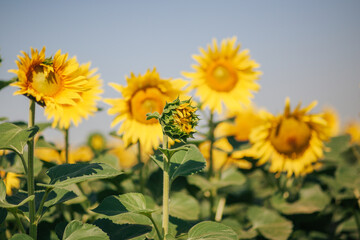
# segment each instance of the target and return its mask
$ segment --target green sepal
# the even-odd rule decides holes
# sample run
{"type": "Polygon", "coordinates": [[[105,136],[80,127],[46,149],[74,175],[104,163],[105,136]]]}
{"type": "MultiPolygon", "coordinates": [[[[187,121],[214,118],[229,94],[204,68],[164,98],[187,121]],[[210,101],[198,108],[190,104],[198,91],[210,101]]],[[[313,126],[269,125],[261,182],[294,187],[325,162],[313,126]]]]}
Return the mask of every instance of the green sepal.
{"type": "Polygon", "coordinates": [[[158,112],[155,112],[151,113],[147,113],[146,116],[147,116],[146,120],[149,120],[154,118],[158,120],[159,118],[160,120],[160,114],[158,112]]]}

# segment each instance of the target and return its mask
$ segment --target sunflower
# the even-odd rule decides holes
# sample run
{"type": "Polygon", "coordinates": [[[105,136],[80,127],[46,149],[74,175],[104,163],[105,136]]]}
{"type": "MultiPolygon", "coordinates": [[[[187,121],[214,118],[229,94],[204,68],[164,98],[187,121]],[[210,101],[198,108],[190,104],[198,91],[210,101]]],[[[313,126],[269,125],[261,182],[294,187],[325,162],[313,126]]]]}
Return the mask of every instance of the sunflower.
{"type": "Polygon", "coordinates": [[[93,151],[98,152],[104,150],[106,147],[106,140],[105,136],[104,136],[100,133],[92,133],[88,138],[88,139],[87,143],[89,147],[90,146],[93,151]]]}
{"type": "Polygon", "coordinates": [[[261,119],[258,113],[258,111],[255,107],[250,105],[249,107],[243,109],[239,109],[239,110],[233,113],[227,112],[226,118],[230,119],[231,118],[235,118],[233,123],[225,121],[220,123],[217,127],[215,131],[217,132],[214,134],[220,137],[234,136],[235,140],[242,142],[248,141],[251,130],[261,124],[261,119]]]}
{"type": "Polygon", "coordinates": [[[116,115],[111,125],[111,128],[121,122],[123,122],[117,132],[118,134],[123,135],[123,139],[125,146],[135,143],[140,142],[141,149],[146,152],[151,152],[153,148],[157,148],[162,140],[162,129],[157,119],[146,120],[146,113],[157,112],[161,115],[166,102],[172,101],[182,94],[183,94],[182,88],[186,85],[185,81],[178,79],[177,80],[165,79],[160,78],[159,74],[154,67],[152,71],[148,70],[145,74],[136,76],[132,72],[130,77],[126,77],[127,82],[127,86],[123,86],[115,83],[110,83],[111,86],[122,94],[122,98],[114,99],[105,99],[104,101],[112,107],[107,111],[111,115],[116,115]]]}
{"type": "Polygon", "coordinates": [[[207,51],[200,47],[201,55],[194,55],[193,57],[198,63],[198,65],[193,65],[194,72],[184,72],[183,75],[192,80],[189,87],[189,91],[195,89],[197,94],[200,98],[204,106],[208,106],[212,112],[216,111],[222,113],[222,102],[230,111],[235,111],[239,108],[239,104],[249,105],[253,96],[251,91],[258,91],[259,85],[254,81],[258,79],[261,72],[256,70],[260,65],[250,58],[248,49],[240,52],[240,44],[236,44],[236,37],[229,39],[223,39],[219,48],[216,40],[214,38],[212,46],[209,44],[207,51]]]}
{"type": "Polygon", "coordinates": [[[316,100],[308,106],[302,109],[300,107],[300,103],[291,113],[290,104],[290,100],[286,99],[285,111],[283,115],[274,116],[264,111],[261,114],[265,122],[253,130],[250,135],[250,141],[253,145],[252,150],[256,152],[258,159],[259,157],[258,166],[270,161],[270,172],[287,172],[288,178],[294,174],[295,176],[304,175],[313,171],[313,167],[323,155],[324,141],[328,139],[330,135],[329,128],[326,121],[321,114],[311,114],[307,113],[316,105],[316,100]]]}
{"type": "Polygon", "coordinates": [[[15,173],[10,172],[6,172],[2,170],[0,170],[0,176],[2,180],[3,180],[6,187],[6,194],[10,196],[11,196],[13,192],[12,189],[19,189],[20,187],[20,182],[19,175],[15,173]]]}
{"type": "MultiPolygon", "coordinates": [[[[226,138],[221,138],[214,142],[213,149],[213,168],[216,172],[217,171],[223,167],[228,167],[231,163],[228,153],[232,151],[234,149],[233,148],[226,138]]],[[[199,149],[200,151],[203,155],[205,159],[209,162],[210,154],[210,141],[205,141],[199,145],[199,149]]]]}
{"type": "Polygon", "coordinates": [[[355,143],[360,144],[360,122],[358,122],[354,120],[351,120],[345,127],[345,133],[349,134],[351,139],[350,143],[355,143]]]}
{"type": "Polygon", "coordinates": [[[98,110],[97,105],[97,101],[101,100],[100,94],[103,93],[102,86],[102,82],[99,78],[99,75],[94,73],[98,70],[94,69],[90,70],[90,63],[79,65],[77,73],[80,76],[84,76],[87,81],[83,86],[85,91],[79,92],[80,98],[74,100],[74,104],[61,104],[61,111],[59,112],[57,107],[54,105],[45,108],[45,112],[48,120],[54,118],[52,126],[54,127],[57,126],[61,128],[68,129],[72,122],[76,127],[83,120],[81,119],[86,119],[90,116],[94,115],[98,110]]]}
{"type": "Polygon", "coordinates": [[[76,126],[81,120],[81,118],[85,118],[97,110],[94,102],[99,99],[98,94],[102,92],[99,88],[101,83],[98,79],[98,75],[93,76],[94,71],[89,71],[89,64],[79,66],[75,57],[68,60],[68,54],[61,54],[61,50],[57,51],[53,58],[45,58],[45,46],[40,52],[36,49],[31,48],[31,58],[27,53],[22,52],[24,56],[18,56],[19,61],[16,61],[19,70],[12,69],[8,71],[18,75],[18,81],[10,85],[21,88],[13,94],[15,95],[22,94],[37,101],[40,105],[45,106],[45,113],[48,119],[54,117],[53,128],[57,125],[61,128],[69,128],[71,120],[76,126]]]}
{"type": "MultiPolygon", "coordinates": [[[[110,143],[109,142],[110,153],[116,156],[118,160],[120,167],[121,170],[124,170],[129,169],[134,166],[138,163],[137,155],[138,153],[137,148],[138,147],[134,145],[127,147],[125,147],[124,143],[121,141],[114,141],[110,143]]],[[[148,158],[146,153],[146,157],[144,153],[144,156],[142,156],[142,159],[146,161],[148,158]]]]}
{"type": "MultiPolygon", "coordinates": [[[[44,161],[49,162],[54,162],[58,164],[63,164],[66,162],[65,157],[65,151],[60,152],[55,149],[51,148],[43,147],[45,148],[36,148],[34,153],[36,157],[44,161]]],[[[68,163],[73,164],[79,162],[87,162],[93,159],[94,155],[90,147],[88,146],[81,146],[73,150],[70,150],[68,163]]]]}
{"type": "Polygon", "coordinates": [[[326,121],[329,127],[331,136],[335,136],[339,134],[340,122],[340,120],[337,111],[333,108],[328,106],[323,108],[323,117],[326,121]]]}

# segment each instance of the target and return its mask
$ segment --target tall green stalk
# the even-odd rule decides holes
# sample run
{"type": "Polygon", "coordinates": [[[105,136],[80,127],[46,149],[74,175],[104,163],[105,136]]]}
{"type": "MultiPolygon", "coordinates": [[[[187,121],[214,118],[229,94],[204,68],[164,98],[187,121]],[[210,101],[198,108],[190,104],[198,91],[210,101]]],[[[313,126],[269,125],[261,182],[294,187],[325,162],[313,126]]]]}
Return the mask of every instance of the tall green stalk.
{"type": "MultiPolygon", "coordinates": [[[[215,139],[214,134],[215,128],[214,119],[213,121],[214,116],[213,112],[210,113],[209,126],[209,138],[210,142],[209,157],[209,166],[208,177],[209,181],[213,176],[214,174],[213,165],[213,151],[215,139]]],[[[210,218],[211,220],[215,220],[215,200],[216,194],[217,196],[216,190],[211,190],[210,193],[210,218]]]]}
{"type": "Polygon", "coordinates": [[[64,135],[65,133],[65,162],[68,163],[69,163],[69,128],[66,128],[65,131],[64,135]]]}
{"type": "MultiPolygon", "coordinates": [[[[169,193],[170,189],[169,176],[169,167],[170,163],[165,154],[163,156],[163,161],[164,165],[163,170],[163,220],[162,224],[163,232],[164,239],[166,238],[164,237],[168,234],[169,216],[169,193]]],[[[163,148],[166,149],[168,148],[168,136],[164,134],[163,139],[163,148]]]]}
{"type": "MultiPolygon", "coordinates": [[[[28,167],[27,178],[28,192],[28,196],[30,196],[34,195],[35,191],[34,180],[34,138],[32,138],[32,139],[28,141],[28,167]]],[[[29,231],[30,235],[33,239],[37,239],[37,225],[35,221],[35,198],[33,200],[28,201],[29,209],[30,228],[29,231]]],[[[33,127],[35,122],[35,102],[34,100],[30,100],[29,112],[29,116],[28,127],[33,127]]]]}
{"type": "MultiPolygon", "coordinates": [[[[142,193],[144,193],[144,181],[143,172],[144,166],[141,166],[139,170],[139,175],[140,191],[142,193]]],[[[138,143],[138,151],[137,156],[139,165],[140,164],[142,164],[141,151],[141,146],[139,140],[138,143]]]]}

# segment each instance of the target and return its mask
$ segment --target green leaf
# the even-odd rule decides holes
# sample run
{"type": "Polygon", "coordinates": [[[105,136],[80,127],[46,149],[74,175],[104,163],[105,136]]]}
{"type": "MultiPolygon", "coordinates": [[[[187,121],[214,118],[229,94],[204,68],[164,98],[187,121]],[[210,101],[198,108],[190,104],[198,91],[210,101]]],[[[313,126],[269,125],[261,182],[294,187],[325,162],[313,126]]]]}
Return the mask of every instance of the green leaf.
{"type": "Polygon", "coordinates": [[[6,87],[12,83],[16,81],[16,79],[12,79],[7,81],[0,80],[0,90],[6,87]]]}
{"type": "Polygon", "coordinates": [[[360,164],[352,164],[342,163],[337,169],[335,173],[335,177],[337,182],[341,184],[342,187],[353,189],[360,189],[360,164]]]}
{"type": "Polygon", "coordinates": [[[14,235],[9,239],[12,240],[33,240],[33,238],[26,234],[18,234],[18,233],[14,235]]]}
{"type": "Polygon", "coordinates": [[[0,208],[0,225],[4,222],[7,216],[8,211],[6,211],[8,210],[4,208],[0,208]]]}
{"type": "Polygon", "coordinates": [[[170,215],[181,219],[188,220],[197,220],[199,216],[200,211],[200,207],[198,201],[193,197],[185,193],[181,192],[176,192],[171,195],[170,200],[169,209],[170,215]]]}
{"type": "Polygon", "coordinates": [[[47,174],[51,179],[49,184],[44,184],[38,183],[39,186],[42,186],[56,188],[62,188],[72,184],[90,180],[111,178],[119,175],[123,173],[111,167],[106,164],[100,163],[80,163],[78,164],[64,164],[52,167],[47,172],[47,174]]]}
{"type": "Polygon", "coordinates": [[[206,192],[204,191],[210,190],[213,186],[211,182],[209,181],[204,177],[200,175],[192,175],[187,177],[187,180],[189,184],[194,185],[201,189],[201,191],[206,192]]]}
{"type": "Polygon", "coordinates": [[[10,149],[15,151],[20,154],[23,154],[24,147],[26,146],[28,140],[30,140],[38,131],[40,129],[36,126],[30,128],[26,128],[24,129],[20,127],[10,123],[3,123],[1,124],[0,125],[0,149],[10,149]]]}
{"type": "Polygon", "coordinates": [[[49,148],[57,150],[59,149],[53,144],[46,141],[43,136],[40,136],[35,145],[35,148],[49,148]]]}
{"type": "Polygon", "coordinates": [[[82,222],[74,220],[72,220],[66,227],[64,231],[63,240],[110,240],[109,236],[105,233],[98,227],[91,224],[82,223],[82,222]]]}
{"type": "Polygon", "coordinates": [[[8,202],[6,199],[6,187],[4,182],[0,178],[0,207],[3,208],[9,209],[10,208],[16,208],[22,205],[23,205],[29,201],[33,199],[34,199],[34,195],[26,198],[22,200],[22,201],[17,204],[13,204],[8,202]]]}
{"type": "Polygon", "coordinates": [[[204,221],[197,224],[193,227],[192,227],[188,233],[188,240],[237,240],[238,238],[237,234],[229,227],[223,224],[215,222],[208,221],[204,221]]]}
{"type": "Polygon", "coordinates": [[[208,180],[202,176],[196,175],[192,175],[187,177],[188,182],[198,187],[203,191],[205,191],[213,189],[218,189],[231,186],[239,186],[243,185],[246,181],[246,177],[240,172],[235,168],[229,168],[223,172],[220,179],[216,179],[211,181],[208,180]]]}
{"type": "Polygon", "coordinates": [[[99,205],[99,206],[92,210],[94,212],[103,214],[108,216],[112,216],[124,213],[131,212],[146,215],[155,211],[155,210],[147,208],[146,204],[146,200],[144,196],[140,193],[128,193],[117,196],[110,196],[105,198],[99,205]]]}
{"type": "Polygon", "coordinates": [[[256,230],[252,228],[246,231],[241,229],[243,228],[237,220],[228,218],[222,221],[223,224],[232,228],[238,235],[239,239],[254,239],[258,234],[256,230]]]}
{"type": "Polygon", "coordinates": [[[105,232],[110,238],[110,239],[123,240],[135,238],[145,234],[151,232],[152,228],[152,227],[147,225],[133,224],[117,224],[108,219],[97,219],[93,224],[97,226],[105,232]]]}
{"type": "MultiPolygon", "coordinates": [[[[180,176],[187,176],[198,172],[204,169],[206,165],[206,160],[198,149],[195,145],[190,144],[181,147],[181,149],[176,151],[172,156],[170,160],[170,167],[169,172],[170,182],[180,176]]],[[[152,158],[157,163],[159,167],[163,168],[163,160],[152,158]]]]}
{"type": "Polygon", "coordinates": [[[324,157],[326,160],[335,161],[341,160],[341,153],[346,150],[349,146],[350,136],[348,135],[342,135],[340,136],[339,136],[331,138],[330,142],[326,143],[325,145],[328,150],[324,152],[324,157]]]}
{"type": "Polygon", "coordinates": [[[91,163],[103,163],[107,164],[115,169],[120,169],[119,161],[118,160],[116,156],[110,153],[105,153],[107,154],[103,154],[92,160],[91,163]]]}
{"type": "Polygon", "coordinates": [[[36,127],[37,125],[39,128],[39,132],[41,132],[45,130],[46,128],[51,127],[52,123],[46,122],[42,123],[36,123],[36,127]]]}
{"type": "Polygon", "coordinates": [[[292,222],[288,220],[281,216],[277,212],[261,207],[253,206],[248,209],[247,213],[249,220],[253,223],[253,228],[259,231],[261,235],[268,239],[279,240],[284,240],[288,239],[292,231],[292,226],[293,228],[292,222]]]}
{"type": "Polygon", "coordinates": [[[287,202],[283,197],[281,193],[275,194],[271,199],[271,203],[274,208],[285,214],[308,214],[316,212],[321,211],[330,203],[330,197],[322,191],[319,185],[311,185],[302,188],[299,193],[299,199],[292,203],[287,202]]]}

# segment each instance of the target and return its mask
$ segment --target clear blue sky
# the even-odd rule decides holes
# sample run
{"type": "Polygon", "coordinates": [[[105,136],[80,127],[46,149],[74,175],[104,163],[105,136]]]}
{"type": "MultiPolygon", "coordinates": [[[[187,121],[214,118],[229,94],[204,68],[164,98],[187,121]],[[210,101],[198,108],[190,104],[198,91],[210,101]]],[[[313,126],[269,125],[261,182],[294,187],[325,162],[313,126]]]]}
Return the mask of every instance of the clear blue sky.
{"type": "MultiPolygon", "coordinates": [[[[286,97],[289,96],[294,106],[299,100],[305,105],[316,99],[320,103],[314,111],[320,111],[323,106],[330,105],[336,108],[340,115],[343,123],[352,118],[360,119],[360,0],[336,1],[329,0],[315,1],[243,1],[239,0],[215,1],[204,0],[190,1],[97,1],[93,0],[79,1],[4,1],[0,1],[0,54],[4,62],[0,68],[0,79],[9,79],[14,76],[8,70],[16,67],[15,62],[21,50],[29,52],[31,47],[40,48],[46,46],[48,55],[55,53],[58,49],[77,57],[80,63],[91,61],[93,67],[97,67],[104,82],[104,97],[111,98],[118,97],[118,93],[107,85],[110,81],[125,84],[125,76],[132,72],[143,73],[149,68],[156,67],[163,78],[179,78],[181,71],[191,71],[191,64],[195,63],[190,56],[198,53],[198,48],[211,42],[212,37],[219,39],[236,36],[243,47],[249,49],[253,59],[260,63],[263,74],[259,82],[261,90],[255,94],[254,103],[260,107],[264,107],[275,114],[282,111],[286,97]]],[[[15,88],[9,87],[0,92],[0,117],[7,116],[12,121],[27,120],[28,102],[24,96],[12,96],[15,88]]],[[[70,137],[73,143],[82,143],[91,131],[111,132],[110,125],[113,118],[104,111],[82,123],[77,129],[73,129],[70,137]]],[[[46,121],[42,109],[38,107],[36,122],[46,121]]],[[[56,133],[48,131],[50,140],[61,142],[56,133]]],[[[109,109],[106,104],[100,102],[100,108],[109,109]]]]}

